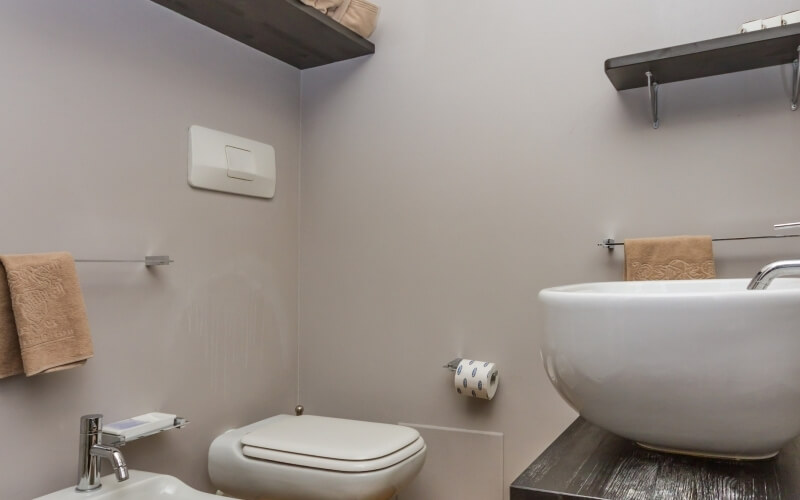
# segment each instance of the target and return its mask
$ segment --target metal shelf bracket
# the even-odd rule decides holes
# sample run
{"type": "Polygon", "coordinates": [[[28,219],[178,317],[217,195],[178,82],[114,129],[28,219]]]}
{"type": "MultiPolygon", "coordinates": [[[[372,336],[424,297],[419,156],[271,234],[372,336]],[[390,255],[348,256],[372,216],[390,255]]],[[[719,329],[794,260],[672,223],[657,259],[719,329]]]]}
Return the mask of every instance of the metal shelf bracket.
{"type": "Polygon", "coordinates": [[[654,130],[659,128],[658,99],[658,93],[659,85],[655,80],[651,71],[647,71],[646,74],[648,85],[649,97],[651,108],[652,120],[654,130]]]}
{"type": "Polygon", "coordinates": [[[794,74],[793,85],[793,92],[792,103],[791,107],[792,111],[796,111],[798,108],[798,102],[800,98],[800,46],[798,46],[798,58],[793,61],[794,74]]]}

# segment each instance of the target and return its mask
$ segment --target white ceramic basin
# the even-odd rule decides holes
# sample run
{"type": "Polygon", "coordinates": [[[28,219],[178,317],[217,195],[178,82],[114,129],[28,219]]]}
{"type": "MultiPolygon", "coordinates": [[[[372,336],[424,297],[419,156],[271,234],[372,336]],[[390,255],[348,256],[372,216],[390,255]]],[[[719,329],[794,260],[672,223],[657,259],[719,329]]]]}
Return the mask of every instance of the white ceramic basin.
{"type": "Polygon", "coordinates": [[[220,499],[216,495],[200,492],[191,488],[176,478],[171,476],[135,470],[130,470],[130,479],[118,483],[113,475],[105,476],[101,479],[102,487],[94,492],[76,492],[74,486],[34,499],[37,500],[205,500],[220,499]]]}
{"type": "Polygon", "coordinates": [[[541,290],[539,297],[544,304],[545,322],[542,356],[548,376],[563,398],[588,421],[643,445],[667,451],[749,459],[773,457],[785,443],[800,434],[800,279],[777,279],[765,291],[745,290],[749,280],[713,280],[591,283],[541,290]]]}

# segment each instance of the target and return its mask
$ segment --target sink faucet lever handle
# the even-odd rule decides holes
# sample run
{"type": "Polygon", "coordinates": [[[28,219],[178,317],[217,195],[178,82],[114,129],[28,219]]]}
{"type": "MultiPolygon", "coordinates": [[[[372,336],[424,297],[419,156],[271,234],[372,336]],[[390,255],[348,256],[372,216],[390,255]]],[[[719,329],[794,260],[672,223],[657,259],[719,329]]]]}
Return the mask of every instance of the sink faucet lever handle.
{"type": "Polygon", "coordinates": [[[800,228],[800,222],[792,222],[790,223],[786,223],[776,224],[773,226],[774,230],[778,230],[793,229],[800,228]]]}
{"type": "Polygon", "coordinates": [[[102,424],[103,414],[89,414],[81,416],[80,421],[80,434],[96,434],[102,432],[102,424]]]}

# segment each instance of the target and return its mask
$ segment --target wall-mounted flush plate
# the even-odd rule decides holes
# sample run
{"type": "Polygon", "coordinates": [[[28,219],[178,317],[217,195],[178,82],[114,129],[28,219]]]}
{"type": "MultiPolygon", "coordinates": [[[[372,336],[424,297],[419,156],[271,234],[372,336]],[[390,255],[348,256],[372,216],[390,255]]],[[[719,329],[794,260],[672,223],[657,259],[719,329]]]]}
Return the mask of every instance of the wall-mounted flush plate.
{"type": "Polygon", "coordinates": [[[273,147],[267,144],[199,126],[194,125],[190,127],[188,183],[193,187],[266,198],[274,197],[276,178],[275,152],[273,147]]]}

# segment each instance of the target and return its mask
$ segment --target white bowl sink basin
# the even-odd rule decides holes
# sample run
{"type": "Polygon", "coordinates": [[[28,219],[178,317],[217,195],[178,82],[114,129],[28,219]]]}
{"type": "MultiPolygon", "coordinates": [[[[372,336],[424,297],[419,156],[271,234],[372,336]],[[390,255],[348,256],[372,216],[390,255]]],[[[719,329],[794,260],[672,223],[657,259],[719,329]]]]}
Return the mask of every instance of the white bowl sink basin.
{"type": "Polygon", "coordinates": [[[40,497],[34,500],[167,500],[219,500],[218,496],[194,490],[173,476],[158,474],[130,469],[130,479],[119,483],[112,474],[101,478],[102,487],[92,492],[79,492],[72,486],[56,492],[40,497]]]}
{"type": "Polygon", "coordinates": [[[800,279],[777,279],[765,290],[746,290],[749,280],[657,281],[593,283],[543,289],[538,296],[544,304],[545,322],[542,356],[548,376],[560,395],[588,421],[647,447],[673,452],[742,459],[757,459],[775,456],[783,445],[800,434],[800,279]]]}

